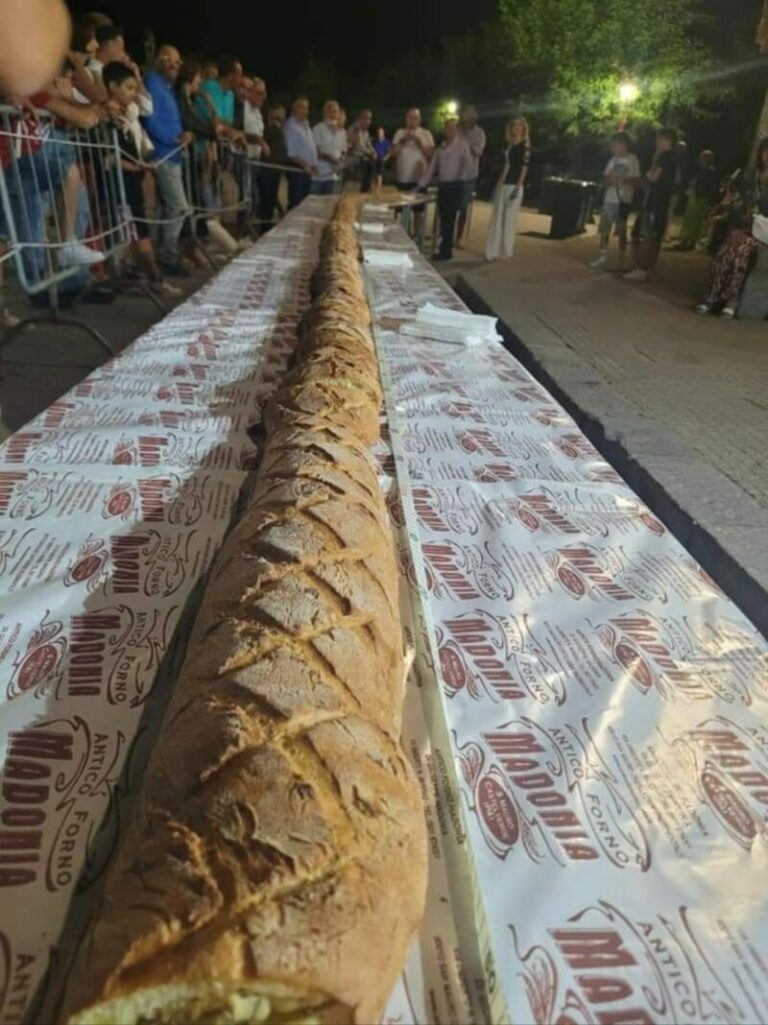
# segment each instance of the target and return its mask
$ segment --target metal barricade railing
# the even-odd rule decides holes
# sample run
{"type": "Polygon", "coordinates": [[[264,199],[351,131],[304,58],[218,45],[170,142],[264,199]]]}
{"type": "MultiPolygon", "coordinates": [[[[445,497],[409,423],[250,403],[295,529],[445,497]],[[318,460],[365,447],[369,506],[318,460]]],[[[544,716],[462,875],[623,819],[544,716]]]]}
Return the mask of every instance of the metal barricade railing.
{"type": "Polygon", "coordinates": [[[222,224],[236,240],[246,235],[252,206],[251,167],[245,152],[226,143],[207,140],[199,140],[185,149],[183,161],[185,190],[191,210],[190,219],[193,237],[198,242],[207,236],[214,223],[222,224]]]}
{"type": "MultiPolygon", "coordinates": [[[[46,111],[28,112],[2,105],[0,109],[0,236],[6,241],[21,288],[33,299],[47,293],[48,317],[84,329],[111,353],[112,348],[103,336],[90,325],[77,318],[60,316],[60,296],[84,290],[89,282],[89,269],[105,262],[115,267],[118,253],[133,240],[133,226],[126,200],[116,128],[108,121],[89,129],[59,127],[46,111]]],[[[27,325],[41,319],[39,314],[25,318],[2,338],[2,345],[27,325]]]]}

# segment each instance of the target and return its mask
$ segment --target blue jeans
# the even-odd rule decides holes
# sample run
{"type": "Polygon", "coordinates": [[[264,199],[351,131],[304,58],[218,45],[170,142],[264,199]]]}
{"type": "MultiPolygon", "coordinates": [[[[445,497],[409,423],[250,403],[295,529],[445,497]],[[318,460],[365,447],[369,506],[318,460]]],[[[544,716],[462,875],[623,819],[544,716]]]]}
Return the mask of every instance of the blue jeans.
{"type": "MultiPolygon", "coordinates": [[[[76,150],[61,133],[54,131],[39,149],[24,154],[5,168],[11,214],[15,228],[17,240],[21,245],[21,256],[26,288],[30,289],[45,279],[48,265],[47,252],[39,243],[45,242],[45,214],[64,182],[70,169],[76,160],[76,150]]],[[[76,218],[76,235],[81,238],[87,230],[90,214],[85,188],[81,185],[78,196],[78,208],[76,218]]],[[[73,268],[67,279],[67,290],[78,290],[84,285],[88,275],[84,268],[73,268]]],[[[9,235],[3,217],[2,234],[9,235]]],[[[63,238],[54,240],[60,242],[67,241],[63,238]]]]}
{"type": "Polygon", "coordinates": [[[311,177],[305,172],[297,169],[296,171],[291,171],[287,173],[288,189],[288,207],[289,211],[302,202],[305,197],[310,194],[311,184],[311,177]]]}
{"type": "Polygon", "coordinates": [[[261,200],[260,199],[260,178],[262,169],[260,165],[251,165],[250,169],[251,191],[250,203],[251,213],[254,218],[258,218],[261,200]]]}
{"type": "Polygon", "coordinates": [[[311,195],[334,195],[340,193],[341,189],[341,181],[338,179],[314,179],[311,184],[311,195]]]}
{"type": "Polygon", "coordinates": [[[170,222],[161,225],[153,226],[153,240],[158,256],[163,259],[175,261],[179,258],[179,240],[186,218],[191,213],[184,186],[181,163],[166,161],[154,169],[159,203],[158,219],[170,222]]]}

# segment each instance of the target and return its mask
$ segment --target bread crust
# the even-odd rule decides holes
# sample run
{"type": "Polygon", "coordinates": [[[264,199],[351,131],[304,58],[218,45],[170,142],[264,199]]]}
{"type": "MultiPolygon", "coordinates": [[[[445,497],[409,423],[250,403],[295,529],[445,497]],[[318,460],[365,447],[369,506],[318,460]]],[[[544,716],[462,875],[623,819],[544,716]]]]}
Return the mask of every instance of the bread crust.
{"type": "Polygon", "coordinates": [[[388,516],[367,447],[377,436],[381,395],[369,316],[362,294],[354,228],[357,206],[342,200],[321,244],[320,297],[314,305],[298,362],[264,412],[267,438],[251,503],[218,555],[179,679],[130,820],[68,985],[62,1019],[81,1025],[157,1005],[155,1020],[170,1021],[185,992],[198,994],[194,1008],[216,1021],[214,1004],[238,993],[266,994],[278,1012],[286,996],[322,1021],[378,1022],[422,916],[426,885],[426,834],[418,787],[399,743],[404,677],[397,571],[388,516]]]}

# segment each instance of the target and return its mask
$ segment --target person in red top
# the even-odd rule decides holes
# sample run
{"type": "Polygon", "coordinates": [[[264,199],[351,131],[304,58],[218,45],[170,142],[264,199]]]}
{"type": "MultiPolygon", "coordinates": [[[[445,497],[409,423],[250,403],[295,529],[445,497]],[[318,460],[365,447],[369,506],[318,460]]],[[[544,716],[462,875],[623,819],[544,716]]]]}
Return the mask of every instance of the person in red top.
{"type": "MultiPolygon", "coordinates": [[[[79,211],[83,209],[84,192],[75,148],[50,121],[39,116],[39,111],[47,111],[65,123],[84,129],[95,127],[104,115],[98,108],[78,105],[66,97],[68,78],[64,75],[54,80],[46,90],[38,92],[22,103],[19,117],[9,120],[10,135],[0,135],[0,157],[7,186],[10,211],[16,236],[15,242],[21,245],[27,288],[32,288],[46,276],[46,239],[44,221],[46,211],[56,200],[58,213],[57,226],[63,242],[57,245],[56,254],[59,269],[90,266],[103,261],[102,255],[78,241],[76,230],[79,211]]],[[[5,226],[4,234],[11,235],[5,226]]]]}

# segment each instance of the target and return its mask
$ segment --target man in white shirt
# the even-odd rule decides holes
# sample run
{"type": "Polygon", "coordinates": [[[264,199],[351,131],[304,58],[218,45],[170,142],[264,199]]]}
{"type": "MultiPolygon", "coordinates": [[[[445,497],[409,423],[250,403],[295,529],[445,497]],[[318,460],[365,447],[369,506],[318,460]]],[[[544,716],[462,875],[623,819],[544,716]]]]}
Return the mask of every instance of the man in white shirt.
{"type": "Polygon", "coordinates": [[[253,217],[257,218],[260,205],[259,180],[261,169],[260,162],[262,158],[270,156],[270,150],[263,137],[264,127],[262,108],[267,96],[266,84],[262,78],[246,78],[243,103],[243,127],[246,139],[247,153],[250,162],[251,196],[251,210],[253,217]]]}
{"type": "MultiPolygon", "coordinates": [[[[421,126],[421,116],[419,108],[413,107],[406,112],[404,127],[397,130],[394,136],[391,157],[395,163],[398,192],[411,192],[417,189],[421,178],[425,174],[435,148],[435,143],[431,132],[421,126]]],[[[423,203],[411,208],[414,219],[413,230],[415,235],[420,235],[423,228],[423,222],[425,207],[423,203]]]]}
{"type": "Polygon", "coordinates": [[[407,110],[405,118],[405,127],[398,129],[394,136],[391,154],[395,162],[398,190],[403,192],[415,190],[428,165],[435,148],[434,138],[428,129],[421,127],[421,115],[419,109],[414,107],[407,110]]]}
{"type": "Polygon", "coordinates": [[[469,204],[474,194],[479,173],[480,160],[486,146],[486,135],[483,129],[477,124],[478,116],[476,108],[471,105],[466,105],[462,108],[459,124],[459,134],[468,144],[472,157],[472,163],[469,174],[464,183],[461,207],[459,212],[456,243],[459,247],[465,231],[469,204]]]}
{"type": "Polygon", "coordinates": [[[347,149],[347,134],[341,123],[341,112],[338,102],[329,99],[323,107],[323,121],[315,125],[312,132],[317,149],[317,170],[312,181],[311,192],[315,195],[335,194],[341,191],[341,181],[347,149]]]}

